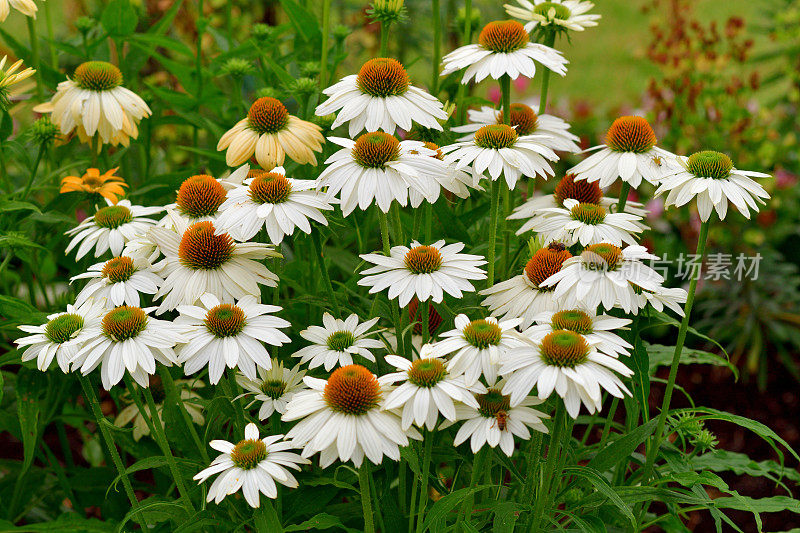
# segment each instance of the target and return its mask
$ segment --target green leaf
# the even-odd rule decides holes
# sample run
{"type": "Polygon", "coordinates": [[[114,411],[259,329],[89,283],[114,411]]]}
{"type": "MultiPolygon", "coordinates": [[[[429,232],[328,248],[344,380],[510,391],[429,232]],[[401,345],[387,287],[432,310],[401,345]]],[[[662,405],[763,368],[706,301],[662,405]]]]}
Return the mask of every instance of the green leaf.
{"type": "Polygon", "coordinates": [[[0,142],[8,139],[13,132],[13,120],[7,110],[0,110],[0,142]]]}
{"type": "Polygon", "coordinates": [[[765,477],[775,482],[784,477],[800,485],[800,472],[791,468],[786,468],[774,461],[768,460],[759,462],[755,461],[745,454],[723,450],[715,450],[693,458],[690,463],[694,468],[710,470],[716,472],[730,471],[737,475],[746,475],[754,477],[765,477]]]}
{"type": "Polygon", "coordinates": [[[129,0],[111,0],[106,6],[101,16],[101,23],[104,29],[113,37],[125,37],[133,34],[138,23],[138,15],[129,0]]]}
{"type": "Polygon", "coordinates": [[[22,321],[34,323],[43,323],[47,315],[35,307],[20,299],[13,297],[4,295],[0,295],[0,315],[6,319],[17,321],[22,321]]]}
{"type": "Polygon", "coordinates": [[[650,365],[651,359],[649,355],[649,350],[644,345],[644,343],[635,328],[634,330],[635,336],[633,340],[634,349],[630,361],[630,365],[634,372],[633,380],[634,384],[634,396],[642,411],[646,415],[648,412],[648,400],[650,392],[650,365]]]}
{"type": "Polygon", "coordinates": [[[638,446],[654,432],[656,426],[657,420],[653,419],[617,439],[598,452],[589,462],[586,466],[601,472],[605,471],[629,456],[635,451],[638,446]]]}
{"type": "Polygon", "coordinates": [[[27,202],[18,201],[10,200],[4,200],[0,202],[0,212],[28,211],[33,211],[37,213],[41,213],[39,207],[34,204],[27,202]]]}
{"type": "Polygon", "coordinates": [[[434,532],[443,530],[442,523],[446,518],[465,498],[474,493],[485,489],[491,487],[490,485],[482,485],[480,486],[463,488],[452,492],[435,502],[425,517],[423,524],[423,531],[429,530],[434,532]]]}
{"type": "Polygon", "coordinates": [[[306,42],[310,42],[316,44],[321,42],[321,32],[317,18],[302,5],[293,0],[280,0],[282,7],[294,26],[297,32],[306,42]]]}
{"type": "Polygon", "coordinates": [[[281,83],[285,86],[291,86],[294,81],[294,77],[285,69],[276,62],[267,54],[263,54],[260,59],[265,63],[266,63],[279,79],[281,83]]]}
{"type": "Polygon", "coordinates": [[[12,249],[17,248],[35,248],[44,250],[45,248],[24,235],[20,233],[15,232],[13,233],[8,233],[4,235],[0,235],[0,248],[8,248],[12,249]]]}
{"type": "Polygon", "coordinates": [[[126,531],[124,527],[126,523],[132,520],[144,526],[148,524],[153,524],[172,520],[178,523],[184,522],[188,518],[185,507],[173,500],[168,500],[161,496],[153,496],[139,502],[138,510],[131,509],[125,516],[118,526],[117,531],[122,532],[126,531]],[[146,524],[140,522],[140,516],[143,517],[146,524]]]}
{"type": "Polygon", "coordinates": [[[494,506],[493,511],[494,516],[492,533],[513,533],[518,517],[518,512],[522,506],[514,502],[503,501],[505,502],[500,502],[494,506]]]}
{"type": "MultiPolygon", "coordinates": [[[[681,353],[681,364],[706,364],[723,367],[726,367],[738,376],[738,369],[726,359],[716,354],[710,352],[684,347],[681,353]]],[[[649,355],[649,368],[651,376],[659,366],[671,366],[674,353],[675,347],[655,344],[652,345],[645,342],[644,346],[649,355]]]]}
{"type": "Polygon", "coordinates": [[[283,529],[283,531],[290,532],[298,531],[319,530],[329,529],[334,527],[348,531],[357,531],[344,526],[338,517],[325,513],[320,513],[299,524],[290,526],[283,529]]]}
{"type": "Polygon", "coordinates": [[[39,415],[40,411],[39,392],[46,389],[42,373],[37,370],[30,370],[24,367],[17,373],[16,387],[17,413],[20,426],[23,445],[23,461],[21,472],[26,472],[31,465],[35,454],[35,450],[39,437],[39,415]]]}
{"type": "MultiPolygon", "coordinates": [[[[130,476],[133,473],[144,470],[152,470],[168,466],[168,458],[165,456],[151,456],[138,461],[126,468],[125,473],[130,476]]],[[[203,465],[199,463],[180,457],[174,457],[179,467],[185,467],[186,473],[193,472],[203,465]]],[[[122,476],[118,474],[108,488],[107,492],[121,480],[122,476]]]]}
{"type": "Polygon", "coordinates": [[[601,474],[600,472],[587,466],[588,467],[568,467],[563,470],[566,472],[570,472],[577,476],[582,477],[591,483],[592,486],[600,493],[608,498],[624,515],[630,522],[632,526],[635,526],[636,520],[631,508],[601,474]]]}

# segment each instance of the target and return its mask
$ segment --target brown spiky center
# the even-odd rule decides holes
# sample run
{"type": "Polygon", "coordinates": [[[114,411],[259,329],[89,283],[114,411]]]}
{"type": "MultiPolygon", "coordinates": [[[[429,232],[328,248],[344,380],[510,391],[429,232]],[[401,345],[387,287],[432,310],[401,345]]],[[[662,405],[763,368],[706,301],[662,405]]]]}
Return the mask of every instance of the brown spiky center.
{"type": "Polygon", "coordinates": [[[597,181],[590,183],[586,180],[575,180],[574,174],[566,174],[555,187],[554,196],[558,204],[563,206],[565,199],[573,199],[581,203],[599,204],[603,196],[602,191],[597,181]]]}
{"type": "Polygon", "coordinates": [[[326,341],[328,348],[333,351],[342,352],[351,347],[355,342],[355,338],[352,332],[347,330],[341,330],[330,334],[326,341]]]}
{"type": "Polygon", "coordinates": [[[259,464],[266,459],[268,454],[265,443],[259,439],[246,439],[237,443],[230,454],[231,459],[237,467],[243,470],[251,470],[258,467],[259,464]]]}
{"type": "Polygon", "coordinates": [[[44,334],[51,342],[59,344],[69,341],[73,336],[83,328],[84,320],[82,316],[72,313],[66,313],[52,319],[46,324],[44,334]]]}
{"type": "Polygon", "coordinates": [[[558,243],[553,243],[547,247],[536,251],[526,265],[524,271],[529,281],[542,290],[553,290],[553,288],[540,288],[541,283],[560,270],[563,263],[573,255],[562,245],[558,243]]]}
{"type": "Polygon", "coordinates": [[[553,20],[555,19],[564,21],[569,19],[571,12],[567,7],[560,3],[554,2],[543,2],[534,6],[534,13],[543,17],[549,20],[553,20]]]}
{"type": "Polygon", "coordinates": [[[606,213],[605,209],[600,205],[588,203],[580,203],[571,208],[571,215],[573,219],[589,225],[596,225],[601,223],[605,220],[606,213]]]}
{"type": "Polygon", "coordinates": [[[714,151],[702,151],[692,154],[689,158],[687,164],[688,170],[697,177],[702,177],[718,179],[723,179],[728,177],[733,167],[733,161],[725,154],[714,151]]]}
{"type": "Polygon", "coordinates": [[[548,365],[552,366],[573,368],[578,365],[586,362],[589,352],[589,346],[583,337],[579,334],[573,331],[563,330],[558,330],[550,333],[543,338],[541,345],[541,358],[548,365]]]}
{"type": "Polygon", "coordinates": [[[508,53],[523,48],[529,41],[529,34],[519,22],[510,20],[506,21],[497,21],[489,22],[482,30],[479,36],[479,44],[486,49],[490,50],[497,53],[508,53]]]}
{"type": "Polygon", "coordinates": [[[410,83],[409,76],[401,63],[392,58],[374,58],[364,63],[357,76],[357,85],[361,91],[375,97],[384,97],[402,95],[408,90],[410,83]]]}
{"type": "Polygon", "coordinates": [[[263,204],[268,203],[274,204],[281,203],[287,200],[291,194],[292,188],[291,184],[285,176],[279,173],[271,172],[262,172],[253,179],[249,186],[249,193],[251,198],[254,202],[263,204]]]}
{"type": "Polygon", "coordinates": [[[600,243],[587,246],[581,254],[586,267],[592,270],[614,270],[621,264],[622,256],[622,251],[620,247],[607,243],[600,243]]]}
{"type": "Polygon", "coordinates": [[[429,274],[438,270],[442,264],[442,257],[440,251],[436,248],[431,246],[424,245],[414,247],[407,252],[404,259],[405,266],[414,274],[429,274]]]}
{"type": "Polygon", "coordinates": [[[96,225],[105,228],[114,229],[132,221],[133,217],[130,209],[124,206],[115,205],[101,208],[95,213],[93,219],[96,225]]]}
{"type": "Polygon", "coordinates": [[[463,335],[466,341],[471,345],[480,349],[485,349],[491,346],[495,346],[499,345],[502,337],[502,331],[497,323],[483,319],[476,319],[467,324],[463,331],[463,335]]]}
{"type": "Polygon", "coordinates": [[[147,316],[141,308],[133,306],[123,305],[112,310],[106,314],[102,321],[102,327],[103,331],[107,336],[116,341],[123,341],[135,337],[145,329],[147,322],[147,316]]]}
{"type": "Polygon", "coordinates": [[[326,402],[332,410],[349,415],[363,415],[377,406],[381,398],[380,386],[376,377],[367,369],[360,365],[354,364],[338,368],[331,375],[326,384],[323,395],[326,402]]]}
{"type": "Polygon", "coordinates": [[[624,116],[615,120],[609,129],[606,136],[606,144],[612,151],[623,152],[644,153],[653,148],[657,142],[656,135],[647,120],[642,117],[636,116],[624,116]]]}
{"type": "Polygon", "coordinates": [[[74,71],[74,79],[78,86],[82,89],[94,91],[105,91],[113,89],[121,85],[123,81],[123,77],[119,68],[110,63],[102,61],[91,61],[80,64],[74,71]]]}
{"type": "Polygon", "coordinates": [[[191,218],[199,218],[211,216],[217,213],[219,207],[225,201],[227,194],[223,186],[210,175],[201,174],[192,176],[183,181],[179,189],[177,195],[176,203],[180,211],[185,215],[191,218]]]}
{"type": "Polygon", "coordinates": [[[479,406],[478,410],[481,415],[488,418],[495,418],[499,412],[506,412],[510,410],[510,395],[503,395],[500,389],[490,388],[486,393],[474,395],[479,406]]]}
{"type": "Polygon", "coordinates": [[[110,259],[106,262],[102,269],[102,275],[107,279],[109,283],[113,283],[124,282],[130,279],[135,271],[134,263],[131,257],[121,256],[110,259]]]}
{"type": "MultiPolygon", "coordinates": [[[[538,128],[538,116],[529,105],[521,103],[512,103],[511,107],[509,124],[514,128],[517,135],[522,136],[534,133],[538,128]]],[[[504,112],[502,111],[497,113],[497,123],[500,124],[504,123],[504,112]]]]}
{"type": "Polygon", "coordinates": [[[475,133],[474,140],[476,145],[483,148],[496,149],[508,148],[514,145],[518,137],[517,133],[511,126],[504,124],[498,124],[494,125],[487,125],[482,127],[475,133]]]}
{"type": "Polygon", "coordinates": [[[447,373],[444,363],[437,359],[429,358],[427,359],[419,359],[413,362],[410,369],[407,371],[408,377],[410,382],[419,387],[426,388],[430,388],[434,386],[445,378],[447,373]]]}
{"type": "Polygon", "coordinates": [[[260,388],[262,392],[267,396],[272,399],[279,399],[284,393],[287,387],[287,385],[284,381],[280,380],[267,380],[262,383],[260,388]]]}
{"type": "Polygon", "coordinates": [[[586,312],[576,309],[574,310],[564,310],[554,313],[551,320],[551,325],[554,330],[566,330],[575,332],[582,335],[590,334],[593,330],[593,323],[591,318],[586,312]]]}
{"type": "Polygon", "coordinates": [[[237,306],[229,304],[221,304],[214,307],[207,312],[204,322],[208,331],[218,338],[232,337],[237,335],[242,331],[246,324],[246,318],[243,310],[237,306]]]}
{"type": "Polygon", "coordinates": [[[285,106],[277,99],[270,97],[263,97],[258,99],[252,104],[247,117],[250,128],[261,134],[266,134],[275,133],[285,128],[288,123],[289,115],[285,106]]]}
{"type": "Polygon", "coordinates": [[[399,155],[399,141],[393,136],[384,132],[370,132],[361,135],[356,141],[352,151],[352,155],[355,161],[363,167],[370,168],[381,168],[387,163],[396,159],[399,155]]]}
{"type": "Polygon", "coordinates": [[[226,233],[216,234],[212,221],[202,221],[194,224],[187,229],[182,237],[179,247],[179,257],[182,264],[189,268],[197,270],[211,270],[219,268],[232,257],[235,247],[233,239],[226,233]]]}

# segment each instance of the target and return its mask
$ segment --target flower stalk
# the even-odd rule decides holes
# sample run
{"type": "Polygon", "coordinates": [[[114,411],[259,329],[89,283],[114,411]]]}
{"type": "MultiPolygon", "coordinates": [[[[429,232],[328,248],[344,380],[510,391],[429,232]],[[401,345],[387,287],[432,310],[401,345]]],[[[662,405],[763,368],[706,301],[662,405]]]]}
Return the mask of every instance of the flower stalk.
{"type": "Polygon", "coordinates": [[[372,495],[370,487],[371,483],[371,474],[368,460],[365,458],[359,470],[359,486],[362,504],[362,509],[364,517],[364,533],[375,533],[374,519],[372,505],[372,495]]]}

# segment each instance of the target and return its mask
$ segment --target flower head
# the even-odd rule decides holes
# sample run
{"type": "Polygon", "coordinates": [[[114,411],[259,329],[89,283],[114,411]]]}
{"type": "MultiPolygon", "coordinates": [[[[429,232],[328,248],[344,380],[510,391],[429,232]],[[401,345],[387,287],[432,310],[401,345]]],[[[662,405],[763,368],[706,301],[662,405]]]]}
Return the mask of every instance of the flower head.
{"type": "Polygon", "coordinates": [[[124,196],[125,192],[123,188],[128,186],[122,178],[114,174],[119,168],[117,167],[100,174],[99,170],[95,168],[90,168],[81,176],[69,176],[62,178],[60,193],[64,193],[76,191],[91,194],[99,194],[113,204],[117,203],[120,197],[124,196]]]}
{"type": "Polygon", "coordinates": [[[587,28],[597,26],[597,22],[602,15],[588,13],[594,6],[593,2],[581,0],[517,0],[519,6],[508,4],[503,5],[509,15],[526,21],[525,28],[528,32],[545,28],[552,28],[558,31],[583,31],[587,28]]]}
{"type": "Polygon", "coordinates": [[[131,204],[130,200],[121,200],[113,205],[110,200],[106,199],[107,206],[99,208],[93,215],[85,219],[74,228],[68,230],[65,234],[73,237],[64,253],[69,254],[71,250],[77,246],[76,260],[88,254],[94,247],[94,257],[99,257],[109,250],[115,256],[119,256],[127,242],[142,235],[151,227],[157,223],[146,216],[162,211],[163,207],[145,207],[131,204]]]}
{"type": "Polygon", "coordinates": [[[75,305],[79,305],[91,298],[98,300],[106,299],[110,306],[119,306],[125,304],[135,306],[140,306],[140,293],[149,294],[155,294],[163,281],[161,277],[151,271],[149,262],[144,259],[121,255],[102,263],[98,263],[89,267],[87,272],[71,277],[71,282],[80,279],[90,279],[77,296],[75,305]]]}
{"type": "Polygon", "coordinates": [[[353,365],[353,356],[357,355],[375,363],[375,357],[370,350],[382,348],[384,343],[371,337],[378,331],[370,331],[379,319],[375,318],[359,323],[359,317],[353,313],[344,320],[339,319],[326,312],[323,316],[323,326],[312,325],[300,332],[300,336],[313,344],[300,349],[292,355],[300,359],[300,364],[308,363],[310,370],[323,365],[327,372],[337,366],[353,365]]]}
{"type": "Polygon", "coordinates": [[[290,369],[284,367],[282,362],[273,358],[271,367],[267,370],[262,367],[257,367],[257,379],[251,379],[243,374],[237,374],[236,378],[237,382],[244,390],[242,397],[253,398],[247,406],[249,409],[253,405],[260,402],[260,406],[258,415],[260,420],[264,420],[268,418],[275,412],[282,414],[286,412],[287,404],[297,392],[308,389],[303,381],[306,371],[300,369],[299,363],[290,369]]]}

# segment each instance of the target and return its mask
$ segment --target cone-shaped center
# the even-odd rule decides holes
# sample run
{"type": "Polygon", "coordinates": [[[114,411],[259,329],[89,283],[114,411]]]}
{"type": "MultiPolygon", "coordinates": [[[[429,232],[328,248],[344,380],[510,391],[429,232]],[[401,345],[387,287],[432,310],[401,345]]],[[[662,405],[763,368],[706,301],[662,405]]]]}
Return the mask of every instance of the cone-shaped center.
{"type": "Polygon", "coordinates": [[[692,154],[689,158],[687,166],[689,171],[697,177],[704,177],[718,179],[723,179],[728,177],[733,167],[733,162],[727,155],[719,152],[711,151],[703,151],[692,154]]]}
{"type": "Polygon", "coordinates": [[[365,93],[375,97],[384,97],[400,95],[406,92],[410,84],[409,76],[401,63],[392,58],[374,58],[364,63],[357,76],[357,86],[365,93]]]}
{"type": "Polygon", "coordinates": [[[335,411],[350,415],[363,415],[377,406],[381,398],[380,386],[376,377],[367,369],[360,365],[354,364],[338,368],[333,372],[328,380],[324,390],[324,398],[330,408],[335,411]]]}
{"type": "Polygon", "coordinates": [[[501,412],[506,412],[510,410],[510,395],[503,395],[500,389],[491,388],[484,394],[478,394],[475,396],[476,400],[479,405],[479,413],[483,416],[489,418],[495,418],[501,412]]]}
{"type": "Polygon", "coordinates": [[[493,346],[499,345],[502,335],[502,331],[496,322],[483,319],[477,319],[472,321],[464,328],[463,333],[465,340],[471,345],[480,349],[484,349],[493,346]]]}
{"type": "MultiPolygon", "coordinates": [[[[538,287],[549,277],[559,271],[563,263],[573,255],[566,249],[563,244],[557,243],[553,243],[547,247],[537,250],[528,262],[524,270],[527,277],[531,283],[538,287]]],[[[539,290],[553,290],[551,288],[539,290]]]]}
{"type": "Polygon", "coordinates": [[[475,133],[474,140],[476,145],[483,148],[498,149],[507,148],[513,146],[518,138],[518,134],[511,126],[504,124],[497,124],[493,125],[487,125],[482,127],[475,133]]]}
{"type": "Polygon", "coordinates": [[[440,251],[436,248],[431,246],[423,245],[412,248],[406,253],[404,261],[407,268],[414,274],[428,274],[436,271],[442,266],[442,257],[440,251]]]}
{"type": "Polygon", "coordinates": [[[130,210],[124,206],[115,205],[101,208],[94,215],[93,219],[96,225],[104,228],[113,229],[117,228],[124,224],[131,222],[133,218],[130,210]]]}
{"type": "Polygon", "coordinates": [[[574,174],[568,174],[559,181],[555,188],[554,196],[559,205],[563,206],[563,202],[567,199],[573,199],[581,203],[599,204],[603,196],[602,191],[597,181],[590,183],[586,180],[575,180],[574,174]]]}
{"type": "Polygon", "coordinates": [[[202,221],[194,224],[185,231],[179,246],[179,257],[182,264],[189,268],[199,270],[211,270],[219,268],[232,257],[235,246],[233,240],[227,233],[215,234],[215,229],[211,221],[202,221]]]}
{"type": "Polygon", "coordinates": [[[624,116],[615,120],[609,129],[606,136],[606,144],[612,151],[623,152],[643,153],[648,151],[654,147],[657,141],[655,133],[647,120],[642,117],[636,116],[624,116]]]}
{"type": "Polygon", "coordinates": [[[427,359],[419,359],[413,362],[411,367],[408,371],[408,377],[410,382],[419,387],[427,388],[431,388],[446,377],[447,373],[443,361],[432,358],[427,359]]]}
{"type": "Polygon", "coordinates": [[[246,320],[245,315],[242,309],[234,305],[228,304],[221,304],[214,307],[208,311],[204,322],[209,332],[219,338],[236,336],[242,331],[246,324],[246,320]]]}
{"type": "Polygon", "coordinates": [[[84,320],[82,316],[71,313],[66,313],[50,320],[45,327],[45,335],[51,342],[59,344],[66,342],[72,338],[75,334],[81,330],[84,324],[84,320]]]}
{"type": "Polygon", "coordinates": [[[267,396],[272,399],[277,399],[281,397],[284,393],[286,389],[287,385],[284,381],[280,380],[267,380],[262,383],[261,387],[261,391],[267,396]]]}
{"type": "Polygon", "coordinates": [[[188,178],[181,184],[177,194],[176,204],[181,212],[189,218],[197,218],[208,217],[216,214],[219,207],[226,200],[226,192],[223,186],[210,175],[196,175],[188,178]]]}
{"type": "Polygon", "coordinates": [[[584,338],[579,334],[573,331],[563,330],[550,332],[542,341],[541,346],[541,356],[543,361],[550,366],[565,367],[573,368],[576,366],[585,362],[589,353],[589,347],[584,338]]]}
{"type": "Polygon", "coordinates": [[[110,63],[102,61],[91,61],[80,64],[76,69],[73,76],[76,83],[82,89],[93,91],[105,91],[113,89],[121,85],[123,80],[122,74],[119,68],[110,63]]]}
{"type": "Polygon", "coordinates": [[[258,99],[252,104],[248,114],[248,121],[251,128],[260,134],[264,134],[275,133],[285,128],[288,122],[289,115],[285,106],[277,99],[270,97],[263,97],[258,99]]]}
{"type": "Polygon", "coordinates": [[[585,264],[589,269],[598,270],[615,270],[621,264],[622,254],[621,248],[608,243],[600,243],[587,246],[581,254],[585,264]]]}
{"type": "Polygon", "coordinates": [[[555,19],[564,21],[569,19],[571,12],[566,6],[558,2],[552,2],[548,1],[537,4],[534,9],[534,13],[546,18],[548,20],[553,20],[555,19]]]}
{"type": "Polygon", "coordinates": [[[146,328],[147,320],[147,316],[141,308],[133,306],[123,305],[112,310],[106,314],[102,321],[103,332],[109,337],[118,342],[135,337],[146,328]]]}
{"type": "Polygon", "coordinates": [[[327,345],[329,349],[334,351],[343,352],[348,348],[350,348],[355,342],[355,337],[351,331],[341,330],[330,334],[327,339],[327,345]]]}
{"type": "MultiPolygon", "coordinates": [[[[509,125],[515,128],[516,133],[520,136],[528,135],[534,133],[538,128],[538,116],[530,106],[522,103],[512,103],[511,106],[509,125]]],[[[496,114],[498,124],[504,124],[504,112],[501,111],[496,114]]]]}
{"type": "Polygon", "coordinates": [[[399,154],[399,141],[393,136],[384,132],[370,132],[361,135],[356,141],[352,151],[352,155],[355,161],[360,165],[367,168],[381,168],[387,163],[396,159],[399,154]]]}
{"type": "Polygon", "coordinates": [[[135,271],[134,262],[130,257],[124,256],[109,259],[104,265],[102,271],[102,275],[107,279],[109,283],[113,283],[124,282],[130,279],[135,271]]]}
{"type": "Polygon", "coordinates": [[[522,24],[516,21],[507,20],[489,22],[482,30],[479,36],[479,44],[486,49],[490,50],[497,53],[508,53],[522,48],[528,44],[529,40],[529,34],[524,28],[522,24]]]}
{"type": "Polygon", "coordinates": [[[267,458],[267,452],[265,443],[262,440],[248,439],[237,443],[230,454],[231,459],[235,465],[243,470],[251,470],[258,467],[259,463],[263,461],[267,458]]]}
{"type": "Polygon", "coordinates": [[[571,209],[571,214],[572,218],[585,224],[592,225],[596,225],[602,223],[606,215],[605,209],[600,205],[588,203],[580,203],[571,209]]]}
{"type": "Polygon", "coordinates": [[[292,190],[291,184],[285,176],[279,173],[271,172],[263,172],[255,177],[249,186],[249,193],[252,200],[258,203],[268,203],[275,204],[284,202],[288,199],[292,190]]]}
{"type": "Polygon", "coordinates": [[[584,335],[591,333],[593,324],[591,317],[585,312],[581,310],[576,309],[574,310],[563,310],[553,314],[551,321],[553,330],[569,330],[584,335]]]}

